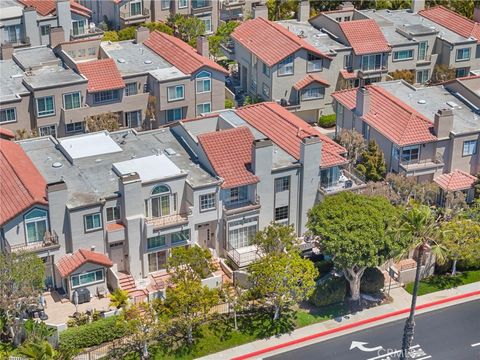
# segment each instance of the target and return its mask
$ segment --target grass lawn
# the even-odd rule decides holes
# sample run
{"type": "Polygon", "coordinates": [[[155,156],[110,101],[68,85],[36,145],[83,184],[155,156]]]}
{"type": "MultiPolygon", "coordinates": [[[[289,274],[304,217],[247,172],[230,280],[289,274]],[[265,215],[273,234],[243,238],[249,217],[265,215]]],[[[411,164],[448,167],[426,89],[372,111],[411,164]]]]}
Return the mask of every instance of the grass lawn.
{"type": "Polygon", "coordinates": [[[238,324],[239,330],[235,331],[233,325],[233,320],[220,320],[208,325],[202,326],[200,330],[201,333],[196,344],[189,350],[180,350],[174,353],[165,353],[160,346],[152,350],[155,360],[192,359],[203,356],[237,346],[263,338],[267,338],[274,335],[287,333],[297,328],[328,320],[344,314],[348,311],[347,305],[341,304],[334,305],[322,308],[311,308],[307,306],[300,308],[296,312],[284,313],[279,321],[274,323],[268,314],[256,314],[252,316],[248,316],[238,319],[238,324]]]}
{"type": "MultiPolygon", "coordinates": [[[[422,295],[446,289],[448,289],[475,282],[480,281],[480,270],[475,270],[473,271],[465,271],[460,274],[453,277],[448,275],[444,275],[432,276],[420,281],[418,295],[422,295]]],[[[412,294],[413,290],[413,283],[410,283],[405,286],[406,291],[412,294]]]]}

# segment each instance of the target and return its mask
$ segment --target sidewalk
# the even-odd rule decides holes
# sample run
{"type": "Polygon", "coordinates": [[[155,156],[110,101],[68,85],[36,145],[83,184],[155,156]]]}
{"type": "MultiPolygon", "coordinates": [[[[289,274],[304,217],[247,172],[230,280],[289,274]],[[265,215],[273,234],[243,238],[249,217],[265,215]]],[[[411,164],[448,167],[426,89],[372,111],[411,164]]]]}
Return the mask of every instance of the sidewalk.
{"type": "MultiPolygon", "coordinates": [[[[289,342],[297,342],[296,344],[260,355],[251,357],[251,359],[258,359],[304,346],[331,338],[354,332],[370,327],[408,317],[408,313],[405,313],[380,320],[370,323],[353,327],[347,330],[336,332],[311,340],[303,341],[302,338],[341,327],[361,321],[410,308],[411,295],[402,288],[396,288],[391,290],[390,295],[393,299],[392,303],[379,306],[361,311],[361,312],[315,324],[298,329],[289,334],[285,334],[279,337],[256,341],[200,358],[203,360],[223,360],[230,359],[271,347],[289,342]]],[[[417,306],[477,291],[480,291],[480,281],[455,288],[428,294],[419,297],[417,301],[417,306]]],[[[417,313],[426,312],[480,298],[480,294],[465,299],[461,299],[417,311],[417,313]]]]}

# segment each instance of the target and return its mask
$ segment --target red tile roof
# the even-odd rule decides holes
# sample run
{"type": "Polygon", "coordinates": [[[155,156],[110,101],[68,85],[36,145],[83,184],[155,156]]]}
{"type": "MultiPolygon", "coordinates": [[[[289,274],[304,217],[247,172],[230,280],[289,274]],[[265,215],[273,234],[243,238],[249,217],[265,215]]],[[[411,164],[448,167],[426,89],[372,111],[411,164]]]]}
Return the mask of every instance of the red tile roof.
{"type": "Polygon", "coordinates": [[[46,196],[46,182],[33,163],[20,146],[16,143],[8,140],[0,139],[0,225],[5,223],[29,208],[36,204],[47,205],[46,196]]]}
{"type": "Polygon", "coordinates": [[[103,59],[101,60],[96,60],[77,64],[78,71],[88,79],[88,86],[87,88],[88,92],[96,92],[124,88],[125,84],[121,75],[113,59],[103,59]]]}
{"type": "Polygon", "coordinates": [[[105,267],[109,267],[113,266],[113,263],[105,254],[84,249],[80,249],[72,254],[68,254],[62,257],[56,264],[56,266],[62,278],[63,278],[71,274],[83,265],[87,263],[93,263],[105,267]]]}
{"type": "Polygon", "coordinates": [[[453,11],[442,6],[436,6],[423,10],[419,11],[418,14],[450,30],[466,38],[472,37],[480,41],[480,24],[461,15],[453,11]]]}
{"type": "Polygon", "coordinates": [[[194,73],[203,67],[208,67],[228,75],[228,71],[215,62],[201,55],[192,47],[178,38],[158,31],[153,31],[148,38],[143,44],[148,47],[158,55],[163,58],[181,71],[186,74],[192,74],[194,73]]]}
{"type": "Polygon", "coordinates": [[[269,66],[273,66],[288,56],[303,48],[312,53],[325,58],[332,59],[307,42],[291,32],[281,25],[262,18],[259,18],[246,21],[236,28],[230,36],[237,41],[254,54],[269,66]]]}
{"type": "MultiPolygon", "coordinates": [[[[429,142],[437,140],[437,137],[433,133],[433,124],[424,116],[379,86],[369,85],[367,87],[370,93],[370,109],[363,117],[364,121],[394,143],[400,146],[404,146],[429,142]]],[[[348,89],[350,90],[339,91],[332,94],[335,99],[351,110],[354,110],[356,106],[356,95],[357,89],[348,89]]]]}
{"type": "MultiPolygon", "coordinates": [[[[38,13],[42,16],[52,15],[56,15],[56,4],[57,0],[19,0],[20,3],[27,7],[34,7],[38,13]]],[[[78,14],[86,17],[90,17],[92,12],[91,10],[81,5],[74,0],[70,0],[70,7],[71,11],[78,14]]]]}
{"type": "Polygon", "coordinates": [[[249,170],[252,159],[252,145],[254,138],[248,127],[239,127],[236,128],[203,134],[198,136],[198,140],[205,152],[216,174],[224,179],[221,188],[229,188],[256,183],[260,180],[249,170]]]}
{"type": "Polygon", "coordinates": [[[6,128],[0,127],[0,137],[7,138],[14,138],[15,136],[15,134],[10,130],[6,128]]]}
{"type": "Polygon", "coordinates": [[[319,75],[315,74],[308,74],[308,75],[294,84],[293,86],[296,90],[300,90],[314,82],[320,83],[322,85],[326,87],[329,87],[330,85],[326,80],[322,79],[319,75]]]}
{"type": "Polygon", "coordinates": [[[343,78],[348,80],[351,79],[356,79],[358,77],[358,73],[356,71],[340,70],[340,74],[341,74],[343,78]]]}
{"type": "Polygon", "coordinates": [[[453,172],[446,174],[441,175],[433,179],[443,190],[448,191],[457,191],[466,190],[472,188],[474,184],[477,179],[476,177],[460,170],[454,170],[453,172]]]}
{"type": "Polygon", "coordinates": [[[347,151],[342,147],[310,125],[278,104],[273,102],[265,102],[244,107],[237,110],[236,113],[251,125],[257,129],[285,151],[296,159],[300,160],[300,142],[306,137],[313,135],[317,135],[323,143],[322,150],[322,156],[320,166],[327,167],[338,165],[346,163],[346,159],[340,155],[347,151]]]}
{"type": "Polygon", "coordinates": [[[125,229],[125,226],[123,224],[119,223],[108,223],[106,226],[106,231],[109,232],[113,232],[125,229]]]}
{"type": "Polygon", "coordinates": [[[353,50],[356,55],[360,55],[384,52],[389,52],[390,48],[378,24],[372,19],[366,19],[362,20],[357,20],[338,23],[353,50]]]}

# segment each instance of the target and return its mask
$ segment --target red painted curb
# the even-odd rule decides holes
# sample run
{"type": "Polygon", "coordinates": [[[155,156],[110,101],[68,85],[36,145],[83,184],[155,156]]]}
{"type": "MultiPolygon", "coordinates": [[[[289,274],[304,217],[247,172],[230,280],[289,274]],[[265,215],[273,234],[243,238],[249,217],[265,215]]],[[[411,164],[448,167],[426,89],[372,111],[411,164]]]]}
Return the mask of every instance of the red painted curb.
{"type": "MultiPolygon", "coordinates": [[[[362,320],[333,329],[328,330],[318,333],[269,347],[253,352],[230,359],[233,360],[242,360],[252,358],[252,357],[270,352],[283,348],[304,342],[328,335],[334,333],[371,323],[388,318],[410,312],[410,308],[406,308],[401,310],[373,317],[368,319],[362,320]]],[[[475,291],[469,293],[458,295],[428,303],[417,306],[416,309],[419,310],[450,302],[453,301],[478,295],[480,295],[480,291],[475,291]]]]}

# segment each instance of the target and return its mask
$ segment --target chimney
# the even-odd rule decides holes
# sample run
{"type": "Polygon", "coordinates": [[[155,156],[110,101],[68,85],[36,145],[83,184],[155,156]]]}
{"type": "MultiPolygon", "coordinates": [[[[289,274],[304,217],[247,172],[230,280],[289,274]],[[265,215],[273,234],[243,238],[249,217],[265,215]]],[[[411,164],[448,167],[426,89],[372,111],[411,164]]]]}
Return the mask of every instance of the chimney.
{"type": "Polygon", "coordinates": [[[135,34],[135,43],[137,44],[141,44],[146,40],[148,39],[150,33],[148,28],[141,26],[137,28],[135,34]]]}
{"type": "Polygon", "coordinates": [[[342,2],[337,8],[338,10],[345,11],[347,10],[354,11],[355,9],[354,5],[350,2],[342,2]]]}
{"type": "Polygon", "coordinates": [[[0,48],[0,52],[1,60],[7,60],[12,59],[13,51],[13,46],[12,44],[8,42],[5,42],[1,44],[0,48]]]}
{"type": "Polygon", "coordinates": [[[417,13],[420,11],[425,9],[425,0],[412,0],[411,6],[411,10],[413,13],[417,13]]]}
{"type": "Polygon", "coordinates": [[[25,39],[20,39],[32,46],[37,46],[41,45],[40,41],[40,37],[38,36],[38,32],[37,13],[36,9],[32,7],[27,7],[23,9],[24,32],[25,39]]]}
{"type": "Polygon", "coordinates": [[[254,140],[252,144],[252,159],[251,166],[252,172],[256,175],[267,174],[271,173],[272,166],[273,148],[273,144],[271,140],[267,138],[262,139],[254,140]]]}
{"type": "Polygon", "coordinates": [[[208,38],[205,36],[200,36],[197,38],[197,42],[196,49],[197,47],[197,52],[201,55],[208,58],[209,56],[209,49],[208,38]]]}
{"type": "Polygon", "coordinates": [[[475,7],[474,8],[473,20],[478,23],[480,23],[480,4],[477,3],[475,7]]]}
{"type": "Polygon", "coordinates": [[[64,29],[61,27],[55,27],[50,29],[50,46],[52,49],[54,48],[65,41],[64,33],[64,29]]]}
{"type": "Polygon", "coordinates": [[[253,17],[254,19],[259,18],[263,18],[268,20],[268,8],[264,5],[258,5],[253,8],[253,17]]]}
{"type": "Polygon", "coordinates": [[[439,109],[434,117],[434,134],[440,139],[444,138],[448,138],[453,128],[453,123],[454,117],[453,113],[451,109],[439,109]]]}
{"type": "Polygon", "coordinates": [[[360,87],[357,89],[356,96],[356,111],[357,115],[362,116],[369,112],[370,105],[370,93],[367,87],[360,87]]]}
{"type": "Polygon", "coordinates": [[[302,0],[298,3],[297,16],[297,20],[300,22],[306,22],[309,20],[310,16],[310,4],[308,0],[302,0]]]}
{"type": "Polygon", "coordinates": [[[62,42],[70,40],[70,36],[72,29],[72,16],[70,4],[70,0],[58,0],[56,3],[56,10],[57,22],[58,26],[63,28],[64,32],[64,38],[62,42]]]}

